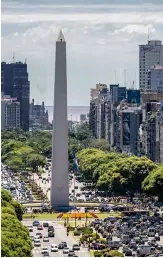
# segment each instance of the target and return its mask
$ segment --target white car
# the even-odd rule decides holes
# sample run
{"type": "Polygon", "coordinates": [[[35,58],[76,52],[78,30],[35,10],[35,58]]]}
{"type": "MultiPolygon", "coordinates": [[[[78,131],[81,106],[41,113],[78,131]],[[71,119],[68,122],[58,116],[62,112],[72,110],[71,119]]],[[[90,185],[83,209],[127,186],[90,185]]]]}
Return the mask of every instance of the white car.
{"type": "Polygon", "coordinates": [[[46,237],[43,237],[43,242],[49,242],[49,240],[48,236],[44,236],[46,237]]]}
{"type": "Polygon", "coordinates": [[[56,244],[52,244],[51,247],[51,252],[58,252],[58,246],[56,244]]]}
{"type": "Polygon", "coordinates": [[[34,246],[41,246],[40,238],[38,239],[34,239],[34,246]]]}
{"type": "Polygon", "coordinates": [[[44,247],[43,246],[41,253],[41,254],[48,253],[46,252],[50,253],[49,252],[48,248],[44,247]]]}
{"type": "Polygon", "coordinates": [[[63,250],[63,254],[68,254],[69,252],[69,248],[67,247],[66,246],[63,250]]]}
{"type": "Polygon", "coordinates": [[[40,240],[40,236],[39,235],[35,235],[37,236],[34,236],[34,241],[38,239],[39,240],[40,240]]]}

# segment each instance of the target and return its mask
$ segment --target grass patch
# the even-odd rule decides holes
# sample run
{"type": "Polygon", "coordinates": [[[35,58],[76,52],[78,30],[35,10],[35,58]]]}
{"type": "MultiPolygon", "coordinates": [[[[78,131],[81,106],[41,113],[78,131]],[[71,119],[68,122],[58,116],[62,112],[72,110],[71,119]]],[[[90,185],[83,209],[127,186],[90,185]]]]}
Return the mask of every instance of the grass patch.
{"type": "MultiPolygon", "coordinates": [[[[32,214],[33,215],[35,216],[35,219],[57,219],[58,213],[53,213],[55,214],[32,214]]],[[[26,214],[24,214],[23,217],[23,219],[32,218],[31,215],[31,214],[26,214]]]]}
{"type": "MultiPolygon", "coordinates": [[[[57,218],[59,214],[59,213],[48,214],[44,213],[42,214],[35,214],[35,218],[40,219],[57,219],[57,218]]],[[[103,213],[95,214],[99,217],[98,218],[102,219],[106,218],[110,216],[114,216],[121,217],[121,213],[115,212],[116,213],[110,212],[112,213],[103,213]]],[[[81,220],[76,220],[76,226],[79,226],[84,227],[85,225],[85,219],[81,220]]],[[[68,221],[68,225],[71,225],[69,226],[75,227],[75,219],[69,219],[72,221],[68,221]]],[[[31,214],[25,214],[24,213],[23,218],[31,218],[31,214]]],[[[93,220],[91,219],[95,220],[93,219],[95,218],[90,218],[87,220],[87,224],[93,220]]],[[[60,218],[62,219],[61,224],[63,224],[65,220],[65,219],[60,218]]]]}
{"type": "Polygon", "coordinates": [[[90,256],[93,257],[94,257],[94,251],[92,250],[90,251],[89,252],[90,256]]]}
{"type": "MultiPolygon", "coordinates": [[[[32,203],[24,203],[23,206],[26,207],[41,207],[41,205],[42,201],[39,202],[39,201],[35,203],[34,202],[32,203]]],[[[45,204],[48,205],[48,203],[45,204]]]]}

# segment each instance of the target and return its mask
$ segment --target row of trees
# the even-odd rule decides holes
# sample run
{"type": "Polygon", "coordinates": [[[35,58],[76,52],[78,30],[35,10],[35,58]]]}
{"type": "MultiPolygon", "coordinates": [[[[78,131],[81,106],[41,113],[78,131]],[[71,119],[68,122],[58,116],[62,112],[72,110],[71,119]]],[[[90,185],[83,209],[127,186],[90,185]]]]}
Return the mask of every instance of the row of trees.
{"type": "Polygon", "coordinates": [[[158,195],[160,199],[162,199],[163,191],[160,189],[163,189],[163,165],[158,165],[153,162],[145,157],[128,156],[127,154],[124,154],[112,152],[106,153],[98,149],[92,148],[88,148],[82,150],[77,153],[77,155],[79,162],[79,168],[85,180],[92,180],[97,188],[97,189],[108,192],[118,195],[124,194],[128,194],[132,197],[136,193],[141,193],[144,191],[149,193],[153,195],[158,195]]]}
{"type": "Polygon", "coordinates": [[[27,167],[32,168],[33,171],[38,171],[38,167],[46,165],[46,159],[45,157],[51,156],[51,134],[44,132],[39,131],[29,132],[25,132],[21,130],[14,130],[12,131],[2,131],[2,146],[1,151],[2,157],[1,155],[2,162],[9,166],[12,170],[16,172],[22,170],[26,171],[27,167]]]}
{"type": "MultiPolygon", "coordinates": [[[[90,131],[87,122],[79,125],[74,129],[69,132],[69,160],[72,164],[74,156],[76,152],[79,162],[79,168],[82,173],[85,180],[92,180],[99,190],[109,191],[115,194],[125,194],[127,193],[131,195],[145,191],[153,195],[159,195],[160,200],[163,198],[161,192],[163,184],[163,166],[154,163],[145,157],[138,157],[132,156],[130,157],[126,154],[119,153],[110,151],[110,147],[106,140],[98,139],[94,139],[90,131]]],[[[46,163],[46,158],[51,157],[52,151],[52,137],[51,133],[42,131],[26,132],[19,130],[14,130],[10,131],[2,131],[2,161],[16,171],[21,168],[25,170],[28,167],[32,168],[34,171],[38,171],[38,166],[44,166],[46,163]]]]}
{"type": "Polygon", "coordinates": [[[22,220],[23,208],[21,204],[16,201],[12,199],[12,197],[10,193],[3,189],[1,191],[1,208],[2,206],[1,213],[1,256],[4,257],[32,257],[32,242],[29,235],[29,231],[27,227],[22,225],[21,220],[22,220]]]}
{"type": "MultiPolygon", "coordinates": [[[[2,157],[2,161],[7,165],[12,168],[12,170],[16,172],[21,170],[26,170],[26,168],[32,168],[33,171],[38,171],[38,166],[44,166],[46,163],[46,158],[51,158],[52,154],[52,135],[50,132],[40,131],[25,132],[19,128],[14,130],[6,130],[2,131],[1,137],[2,141],[2,147],[1,151],[2,157]]],[[[84,123],[79,125],[74,129],[69,132],[69,144],[68,146],[69,160],[71,164],[73,162],[74,154],[86,147],[90,147],[102,149],[104,152],[109,151],[109,144],[104,140],[98,139],[94,139],[89,129],[88,123],[84,123]]]]}

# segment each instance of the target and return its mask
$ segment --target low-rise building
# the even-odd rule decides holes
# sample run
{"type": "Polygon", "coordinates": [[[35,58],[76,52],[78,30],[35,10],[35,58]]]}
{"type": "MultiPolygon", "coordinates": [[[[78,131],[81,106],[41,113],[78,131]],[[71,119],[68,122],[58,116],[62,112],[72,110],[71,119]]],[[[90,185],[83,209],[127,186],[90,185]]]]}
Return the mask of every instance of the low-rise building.
{"type": "Polygon", "coordinates": [[[16,128],[20,128],[20,102],[17,101],[17,98],[11,98],[10,96],[6,95],[2,95],[1,100],[1,129],[4,130],[2,129],[16,128]]]}
{"type": "Polygon", "coordinates": [[[48,111],[45,111],[45,106],[43,101],[41,105],[36,104],[34,103],[34,99],[32,99],[32,101],[30,105],[30,128],[35,129],[46,129],[49,124],[48,119],[48,111]]]}

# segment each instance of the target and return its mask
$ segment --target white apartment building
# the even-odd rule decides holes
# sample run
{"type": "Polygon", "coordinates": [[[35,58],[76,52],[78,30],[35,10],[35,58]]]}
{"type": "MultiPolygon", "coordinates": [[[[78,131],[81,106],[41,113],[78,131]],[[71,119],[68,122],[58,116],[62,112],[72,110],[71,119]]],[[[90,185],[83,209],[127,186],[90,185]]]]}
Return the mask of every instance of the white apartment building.
{"type": "Polygon", "coordinates": [[[139,45],[139,83],[140,89],[144,91],[150,89],[150,85],[148,85],[148,72],[151,68],[153,65],[158,64],[163,65],[163,46],[161,41],[159,40],[152,40],[148,41],[148,44],[144,45],[139,45]]]}
{"type": "Polygon", "coordinates": [[[20,128],[20,103],[16,101],[18,100],[16,98],[12,98],[9,96],[2,96],[1,101],[1,129],[14,128],[20,128]]]}

